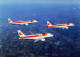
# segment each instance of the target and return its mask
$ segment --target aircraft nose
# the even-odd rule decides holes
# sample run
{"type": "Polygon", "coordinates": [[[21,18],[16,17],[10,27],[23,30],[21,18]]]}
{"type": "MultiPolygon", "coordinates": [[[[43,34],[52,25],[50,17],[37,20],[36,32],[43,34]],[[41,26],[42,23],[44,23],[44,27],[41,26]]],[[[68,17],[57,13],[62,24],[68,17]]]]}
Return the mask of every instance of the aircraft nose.
{"type": "Polygon", "coordinates": [[[73,25],[74,27],[74,24],[73,25]]]}
{"type": "Polygon", "coordinates": [[[71,25],[74,26],[73,22],[71,25]]]}
{"type": "Polygon", "coordinates": [[[35,20],[35,22],[39,22],[37,21],[35,20]]]}
{"type": "Polygon", "coordinates": [[[50,34],[51,37],[55,35],[50,34]]]}
{"type": "Polygon", "coordinates": [[[50,35],[53,36],[55,35],[50,35]]]}

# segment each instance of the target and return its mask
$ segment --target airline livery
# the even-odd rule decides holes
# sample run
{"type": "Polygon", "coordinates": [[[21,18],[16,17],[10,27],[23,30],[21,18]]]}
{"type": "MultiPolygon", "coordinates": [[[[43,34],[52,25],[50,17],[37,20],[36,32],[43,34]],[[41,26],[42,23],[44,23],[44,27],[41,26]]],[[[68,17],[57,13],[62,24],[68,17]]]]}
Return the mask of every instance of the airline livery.
{"type": "Polygon", "coordinates": [[[35,41],[33,42],[36,42],[40,40],[42,41],[46,41],[45,40],[44,38],[48,37],[52,37],[54,36],[50,33],[37,34],[33,34],[32,32],[32,35],[24,35],[19,29],[18,32],[19,36],[18,39],[34,39],[35,41]]]}
{"type": "Polygon", "coordinates": [[[13,22],[9,19],[8,18],[9,23],[7,24],[23,24],[28,25],[28,23],[34,23],[39,22],[35,20],[25,21],[13,22]]]}
{"type": "Polygon", "coordinates": [[[68,26],[74,26],[74,24],[72,23],[62,24],[52,25],[48,20],[47,22],[47,27],[54,28],[59,28],[68,29],[68,26]]]}

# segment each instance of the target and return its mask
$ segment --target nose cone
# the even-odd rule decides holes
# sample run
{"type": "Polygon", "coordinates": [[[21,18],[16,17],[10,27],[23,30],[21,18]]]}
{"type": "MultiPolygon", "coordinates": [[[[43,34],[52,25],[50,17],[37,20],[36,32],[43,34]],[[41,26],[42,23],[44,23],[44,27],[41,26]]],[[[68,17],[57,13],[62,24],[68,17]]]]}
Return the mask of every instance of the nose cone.
{"type": "Polygon", "coordinates": [[[55,36],[51,34],[51,37],[55,36]]]}
{"type": "Polygon", "coordinates": [[[55,36],[50,33],[48,35],[48,36],[52,37],[55,36]]]}
{"type": "Polygon", "coordinates": [[[73,26],[75,25],[73,24],[72,24],[73,26]]]}
{"type": "Polygon", "coordinates": [[[74,24],[72,23],[69,25],[74,26],[74,24]]]}
{"type": "Polygon", "coordinates": [[[39,22],[35,20],[34,22],[39,22]]]}
{"type": "Polygon", "coordinates": [[[31,22],[37,22],[39,21],[34,20],[31,20],[31,22]]]}

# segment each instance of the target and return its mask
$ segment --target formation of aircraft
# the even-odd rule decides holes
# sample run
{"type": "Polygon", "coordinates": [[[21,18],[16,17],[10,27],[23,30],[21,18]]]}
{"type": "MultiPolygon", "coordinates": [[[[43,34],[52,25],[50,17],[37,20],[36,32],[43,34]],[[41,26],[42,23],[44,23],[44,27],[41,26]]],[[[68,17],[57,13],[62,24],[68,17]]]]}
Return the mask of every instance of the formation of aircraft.
{"type": "Polygon", "coordinates": [[[7,24],[21,24],[28,25],[30,23],[35,23],[39,21],[34,20],[26,21],[22,21],[14,22],[9,19],[8,18],[9,23],[7,24]]]}
{"type": "Polygon", "coordinates": [[[59,28],[68,29],[68,26],[74,26],[74,24],[72,23],[62,24],[52,25],[48,20],[47,22],[47,27],[52,28],[59,28]]]}
{"type": "Polygon", "coordinates": [[[18,39],[34,39],[35,41],[33,42],[36,42],[40,40],[42,41],[46,41],[45,40],[44,38],[48,37],[52,37],[53,35],[50,33],[37,34],[33,34],[32,32],[32,35],[27,35],[23,34],[19,29],[18,32],[19,36],[18,39]]]}
{"type": "MultiPolygon", "coordinates": [[[[18,32],[19,36],[18,39],[34,39],[35,41],[33,42],[36,42],[40,40],[43,41],[45,41],[45,38],[48,37],[52,37],[54,36],[50,33],[37,34],[34,34],[31,32],[32,35],[27,35],[23,34],[19,29],[18,32]]],[[[47,22],[47,27],[52,28],[59,28],[68,29],[68,26],[74,26],[74,24],[72,23],[62,24],[52,25],[48,20],[47,22]]],[[[13,22],[9,19],[8,18],[9,23],[7,24],[23,24],[28,25],[30,23],[34,23],[39,22],[35,20],[25,21],[13,22]]]]}

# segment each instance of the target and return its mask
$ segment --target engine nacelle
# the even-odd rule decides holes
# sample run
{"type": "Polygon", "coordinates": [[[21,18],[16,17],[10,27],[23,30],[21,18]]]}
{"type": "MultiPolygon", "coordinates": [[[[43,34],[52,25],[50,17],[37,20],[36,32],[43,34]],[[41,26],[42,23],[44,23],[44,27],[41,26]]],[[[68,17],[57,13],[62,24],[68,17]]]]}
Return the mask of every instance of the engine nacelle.
{"type": "Polygon", "coordinates": [[[68,27],[61,27],[64,29],[68,29],[68,27]]]}
{"type": "Polygon", "coordinates": [[[27,25],[29,24],[24,24],[27,25]]]}
{"type": "Polygon", "coordinates": [[[68,27],[65,27],[65,29],[68,29],[68,27]]]}
{"type": "Polygon", "coordinates": [[[45,41],[45,39],[41,39],[41,41],[45,41]]]}

